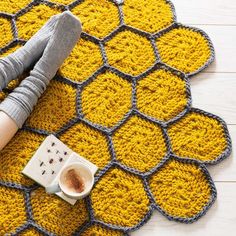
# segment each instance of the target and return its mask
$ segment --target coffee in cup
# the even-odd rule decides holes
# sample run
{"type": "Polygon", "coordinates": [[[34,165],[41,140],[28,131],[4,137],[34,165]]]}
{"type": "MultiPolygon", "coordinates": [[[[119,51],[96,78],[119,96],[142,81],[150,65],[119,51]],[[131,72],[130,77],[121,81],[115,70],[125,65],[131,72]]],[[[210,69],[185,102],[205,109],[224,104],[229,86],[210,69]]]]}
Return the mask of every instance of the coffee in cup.
{"type": "Polygon", "coordinates": [[[85,165],[79,162],[75,162],[69,164],[64,167],[63,168],[60,173],[58,179],[58,181],[46,187],[46,192],[51,193],[61,192],[61,191],[67,196],[74,199],[79,199],[84,197],[88,195],[91,190],[94,183],[94,178],[93,174],[89,168],[85,165]]]}

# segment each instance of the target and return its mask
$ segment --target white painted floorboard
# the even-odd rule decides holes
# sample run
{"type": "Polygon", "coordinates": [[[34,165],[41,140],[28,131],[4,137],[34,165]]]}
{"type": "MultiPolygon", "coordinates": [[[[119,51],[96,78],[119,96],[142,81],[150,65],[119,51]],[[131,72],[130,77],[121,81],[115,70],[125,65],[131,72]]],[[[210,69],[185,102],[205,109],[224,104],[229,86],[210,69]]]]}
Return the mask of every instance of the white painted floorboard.
{"type": "Polygon", "coordinates": [[[182,23],[200,25],[198,24],[209,25],[236,25],[236,0],[171,0],[174,5],[177,13],[177,20],[182,23]]]}
{"type": "MultiPolygon", "coordinates": [[[[178,22],[200,28],[206,32],[210,37],[214,45],[216,52],[216,60],[212,65],[201,73],[191,79],[191,88],[193,100],[193,106],[207,111],[219,116],[227,122],[233,145],[233,149],[236,142],[236,0],[172,0],[176,10],[178,22]]],[[[186,235],[191,236],[224,236],[222,235],[232,236],[236,235],[236,154],[233,150],[232,156],[217,165],[208,167],[212,177],[215,182],[218,194],[217,201],[207,213],[195,223],[188,225],[169,221],[159,213],[155,212],[152,218],[139,230],[130,234],[133,236],[182,236],[186,235]]]]}
{"type": "Polygon", "coordinates": [[[193,106],[207,111],[219,116],[225,120],[227,124],[236,124],[236,73],[200,73],[196,76],[192,77],[190,82],[193,102],[193,106]]]}
{"type": "Polygon", "coordinates": [[[163,216],[158,212],[154,212],[154,214],[147,224],[137,231],[130,234],[133,236],[235,236],[236,232],[236,215],[235,211],[236,207],[236,194],[235,187],[236,189],[236,184],[232,183],[216,183],[216,187],[218,191],[218,196],[217,200],[213,206],[209,210],[205,216],[204,216],[196,222],[191,224],[185,224],[169,221],[163,216]]]}

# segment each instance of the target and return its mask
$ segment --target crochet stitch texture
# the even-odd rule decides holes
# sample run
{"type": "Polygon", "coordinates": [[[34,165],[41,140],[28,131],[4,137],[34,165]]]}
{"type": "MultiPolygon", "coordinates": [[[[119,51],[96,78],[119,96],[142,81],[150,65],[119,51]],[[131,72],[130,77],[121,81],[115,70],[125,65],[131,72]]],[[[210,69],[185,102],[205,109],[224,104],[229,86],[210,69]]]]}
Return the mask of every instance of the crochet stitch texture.
{"type": "MultiPolygon", "coordinates": [[[[187,223],[191,223],[203,216],[216,199],[216,188],[205,165],[216,164],[231,154],[231,141],[225,122],[219,117],[191,106],[191,97],[189,78],[209,65],[214,60],[214,49],[208,36],[201,30],[177,23],[173,4],[166,0],[126,0],[122,3],[110,0],[53,0],[49,1],[39,0],[2,0],[0,4],[0,55],[5,56],[24,44],[51,16],[65,10],[70,10],[81,19],[83,26],[82,37],[51,82],[24,126],[0,153],[0,235],[8,234],[29,236],[36,235],[50,235],[115,236],[126,235],[142,226],[151,216],[153,211],[157,210],[171,220],[187,223]],[[90,195],[85,199],[79,201],[73,207],[56,196],[46,194],[45,190],[20,173],[47,135],[51,133],[55,135],[72,149],[100,167],[95,179],[95,185],[90,195]]],[[[25,76],[10,83],[0,95],[0,100],[4,99],[25,76]]]]}

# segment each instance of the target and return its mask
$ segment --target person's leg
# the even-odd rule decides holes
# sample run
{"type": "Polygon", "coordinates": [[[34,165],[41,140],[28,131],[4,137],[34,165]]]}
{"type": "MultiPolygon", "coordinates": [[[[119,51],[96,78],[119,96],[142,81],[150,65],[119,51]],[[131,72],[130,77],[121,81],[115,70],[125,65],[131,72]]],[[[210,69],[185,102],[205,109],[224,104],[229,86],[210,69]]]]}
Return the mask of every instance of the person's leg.
{"type": "MultiPolygon", "coordinates": [[[[56,22],[60,14],[58,14],[53,16],[44,24],[42,28],[35,33],[25,44],[14,52],[4,57],[0,57],[0,91],[7,86],[8,83],[14,79],[15,79],[31,66],[39,59],[43,52],[53,31],[56,22]]],[[[2,150],[15,134],[18,131],[18,127],[16,123],[9,115],[2,111],[0,111],[0,150],[2,150]]]]}
{"type": "Polygon", "coordinates": [[[1,151],[12,138],[16,133],[18,131],[18,127],[14,120],[4,112],[2,111],[0,111],[0,149],[1,151]]]}
{"type": "MultiPolygon", "coordinates": [[[[13,92],[8,95],[0,105],[0,113],[4,112],[14,121],[18,128],[22,127],[25,121],[32,111],[38,100],[45,90],[50,81],[55,75],[57,71],[62,64],[64,60],[68,57],[74,46],[77,42],[80,36],[82,30],[81,28],[81,24],[78,18],[74,16],[71,12],[65,11],[61,15],[56,24],[53,32],[45,48],[42,56],[39,61],[35,64],[34,69],[30,71],[30,75],[22,81],[18,87],[13,90],[13,92]]],[[[3,125],[0,119],[0,126],[3,125]]],[[[4,145],[0,145],[0,147],[4,145]]]]}
{"type": "Polygon", "coordinates": [[[27,69],[34,65],[36,61],[40,58],[47,44],[47,43],[51,36],[55,25],[60,14],[56,14],[49,19],[43,26],[40,30],[39,30],[21,47],[12,53],[4,57],[0,58],[0,91],[7,86],[7,85],[11,80],[15,79],[20,75],[27,69]]]}

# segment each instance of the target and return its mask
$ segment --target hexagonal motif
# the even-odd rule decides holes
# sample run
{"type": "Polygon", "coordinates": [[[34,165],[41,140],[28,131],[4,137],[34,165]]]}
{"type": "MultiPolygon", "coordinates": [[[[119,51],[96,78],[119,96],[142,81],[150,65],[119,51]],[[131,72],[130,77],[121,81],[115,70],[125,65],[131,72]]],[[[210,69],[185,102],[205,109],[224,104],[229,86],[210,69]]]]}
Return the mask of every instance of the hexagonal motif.
{"type": "Polygon", "coordinates": [[[48,20],[50,17],[61,12],[57,9],[52,7],[50,7],[44,4],[40,4],[35,6],[34,6],[28,11],[22,15],[18,17],[16,23],[17,25],[19,38],[26,40],[30,39],[48,20]]]}
{"type": "Polygon", "coordinates": [[[18,183],[24,185],[31,185],[35,182],[23,175],[21,172],[34,153],[40,145],[42,141],[43,141],[45,137],[43,135],[35,134],[31,132],[20,130],[15,136],[0,153],[1,158],[0,167],[0,181],[13,182],[18,183]]]}
{"type": "Polygon", "coordinates": [[[137,106],[140,111],[159,120],[163,121],[167,121],[175,117],[179,114],[185,109],[188,102],[188,96],[186,92],[186,82],[180,77],[167,70],[160,69],[153,72],[146,77],[138,81],[137,86],[137,106]]]}
{"type": "Polygon", "coordinates": [[[84,200],[78,200],[75,205],[71,205],[54,195],[47,194],[43,188],[40,188],[31,193],[31,201],[33,212],[34,218],[38,224],[46,229],[50,232],[54,233],[58,235],[72,235],[73,232],[88,219],[86,207],[84,200]]]}
{"type": "Polygon", "coordinates": [[[217,159],[228,147],[225,131],[222,124],[218,120],[214,118],[197,111],[192,111],[179,120],[168,128],[168,133],[170,137],[173,150],[175,154],[181,157],[186,158],[190,158],[199,160],[205,162],[211,162],[217,159]]]}
{"type": "Polygon", "coordinates": [[[52,80],[43,94],[38,101],[37,105],[35,106],[33,111],[29,117],[26,121],[26,125],[32,127],[36,129],[41,129],[53,132],[57,131],[71,119],[76,116],[76,107],[75,109],[76,101],[76,90],[69,85],[58,81],[52,80]]]}
{"type": "Polygon", "coordinates": [[[107,42],[106,41],[105,47],[108,59],[109,64],[115,67],[125,73],[136,76],[144,72],[155,63],[155,56],[154,51],[148,39],[144,37],[130,31],[126,30],[121,32],[120,32],[107,42]]]}
{"type": "Polygon", "coordinates": [[[163,62],[177,69],[186,73],[194,73],[206,64],[208,60],[212,57],[212,54],[209,42],[205,36],[201,32],[191,28],[182,26],[177,27],[172,29],[166,32],[158,38],[156,42],[161,59],[163,62]]]}
{"type": "Polygon", "coordinates": [[[63,76],[72,80],[76,81],[81,82],[87,79],[100,67],[103,65],[102,55],[101,54],[99,46],[92,42],[81,38],[75,46],[70,54],[66,59],[60,68],[59,72],[63,76]]]}
{"type": "Polygon", "coordinates": [[[148,212],[149,200],[146,193],[141,179],[134,175],[117,168],[113,168],[108,171],[99,181],[92,190],[91,195],[92,206],[94,211],[95,217],[96,218],[106,223],[120,226],[125,227],[130,227],[134,226],[140,222],[146,214],[148,212]]]}
{"type": "Polygon", "coordinates": [[[0,31],[1,35],[0,40],[0,48],[2,48],[12,41],[13,37],[11,26],[11,22],[7,19],[0,17],[0,31]]]}
{"type": "Polygon", "coordinates": [[[109,236],[121,236],[124,234],[122,233],[114,230],[108,229],[99,225],[93,225],[91,226],[82,233],[81,236],[106,236],[104,235],[109,236]]]}
{"type": "Polygon", "coordinates": [[[167,153],[167,149],[164,137],[161,128],[158,126],[137,116],[133,116],[118,129],[115,133],[113,137],[114,146],[117,160],[118,160],[125,165],[143,172],[150,170],[154,167],[158,165],[163,158],[167,153]]]}
{"type": "Polygon", "coordinates": [[[131,98],[132,90],[131,83],[113,73],[109,72],[105,72],[97,76],[95,80],[85,87],[82,92],[82,110],[85,117],[96,124],[100,124],[104,126],[110,127],[114,126],[117,122],[121,120],[131,107],[131,98]]]}
{"type": "Polygon", "coordinates": [[[174,21],[174,17],[170,3],[165,0],[147,0],[149,1],[143,0],[125,0],[124,3],[123,9],[124,15],[124,19],[125,23],[132,26],[140,29],[144,31],[154,33],[159,31],[167,27],[173,23],[174,21]],[[155,12],[159,14],[151,14],[155,12]]]}
{"type": "Polygon", "coordinates": [[[108,144],[105,135],[104,135],[100,132],[92,128],[85,124],[80,122],[81,123],[77,123],[64,132],[60,137],[61,142],[62,141],[67,145],[74,151],[78,153],[82,156],[89,160],[100,168],[104,167],[108,164],[111,159],[110,154],[108,148],[108,144]]]}
{"type": "Polygon", "coordinates": [[[0,215],[2,216],[0,219],[0,235],[6,235],[6,233],[14,233],[17,228],[23,224],[26,223],[26,214],[25,210],[24,197],[22,193],[18,190],[1,186],[0,187],[0,215]]]}
{"type": "Polygon", "coordinates": [[[199,214],[204,208],[208,204],[212,197],[211,188],[211,184],[208,180],[206,175],[203,171],[198,165],[194,164],[187,163],[181,162],[177,160],[171,160],[166,163],[153,175],[149,181],[151,191],[157,204],[166,214],[174,217],[187,218],[191,218],[199,214]]]}
{"type": "Polygon", "coordinates": [[[76,6],[71,10],[73,14],[77,15],[81,20],[82,21],[83,29],[85,32],[99,38],[103,38],[106,36],[116,28],[119,24],[119,19],[118,8],[111,2],[113,1],[105,0],[101,0],[97,1],[91,0],[85,0],[80,3],[80,4],[76,6]]]}
{"type": "Polygon", "coordinates": [[[0,1],[0,11],[3,12],[14,14],[23,8],[24,8],[33,0],[9,0],[11,1],[7,1],[7,5],[5,1],[0,1]]]}
{"type": "MultiPolygon", "coordinates": [[[[204,165],[199,162],[214,164],[230,155],[231,143],[227,128],[221,119],[211,114],[190,107],[188,91],[182,73],[176,73],[167,68],[154,70],[152,66],[160,59],[156,57],[151,41],[143,31],[152,33],[162,62],[187,74],[193,74],[201,70],[211,62],[214,54],[210,40],[205,33],[199,30],[176,23],[169,27],[175,21],[169,0],[125,0],[120,6],[124,15],[120,14],[115,0],[85,0],[79,1],[69,0],[33,1],[30,8],[24,8],[32,1],[24,0],[11,0],[6,4],[0,3],[0,11],[15,14],[16,24],[19,38],[27,40],[52,16],[67,8],[60,5],[70,5],[70,10],[82,20],[84,34],[59,70],[64,79],[60,83],[56,78],[52,80],[25,124],[32,128],[55,132],[67,123],[67,129],[60,133],[60,139],[71,148],[95,164],[101,169],[109,164],[113,153],[116,160],[113,166],[98,173],[95,185],[88,200],[79,200],[74,207],[54,195],[46,194],[42,187],[31,192],[31,202],[34,222],[40,226],[42,231],[64,236],[78,234],[85,236],[123,235],[139,227],[147,221],[153,209],[157,209],[169,219],[190,223],[196,220],[206,212],[216,198],[216,190],[213,182],[204,165]],[[111,137],[113,146],[106,135],[82,120],[72,124],[70,120],[76,116],[77,104],[82,119],[86,119],[97,125],[101,125],[110,128],[120,124],[111,137]],[[90,76],[104,64],[99,44],[104,45],[108,65],[112,66],[125,73],[131,75],[133,80],[137,78],[137,91],[132,84],[130,76],[125,79],[122,74],[108,71],[117,71],[108,68],[106,72],[97,72],[95,78],[90,76]],[[132,92],[137,95],[137,109],[148,116],[167,123],[167,134],[163,134],[164,129],[150,118],[144,118],[141,114],[127,117],[127,112],[131,110],[132,92]],[[69,80],[78,81],[83,91],[76,90],[69,80]],[[90,202],[90,198],[96,223],[89,218],[90,202]],[[134,174],[130,168],[146,174],[145,178],[134,174]],[[183,111],[187,111],[177,121],[171,120],[183,111]],[[166,141],[168,140],[174,154],[170,156],[166,141]],[[120,20],[126,24],[116,31],[120,20]],[[86,33],[92,35],[87,37],[86,33]]],[[[34,132],[23,130],[18,131],[14,138],[0,153],[0,181],[30,186],[34,182],[22,175],[21,171],[45,137],[34,132]]],[[[0,214],[5,217],[0,218],[0,235],[13,234],[17,228],[25,224],[27,220],[26,204],[23,191],[15,190],[13,184],[12,188],[0,186],[0,214]]],[[[3,17],[4,13],[0,18],[0,32],[4,36],[0,40],[1,56],[5,56],[19,48],[15,43],[10,20],[3,17]],[[10,49],[4,50],[9,43],[10,49]]],[[[24,75],[9,83],[6,90],[0,93],[0,102],[19,84],[24,75]]],[[[37,231],[36,226],[29,225],[19,235],[32,236],[45,234],[37,231]]]]}

